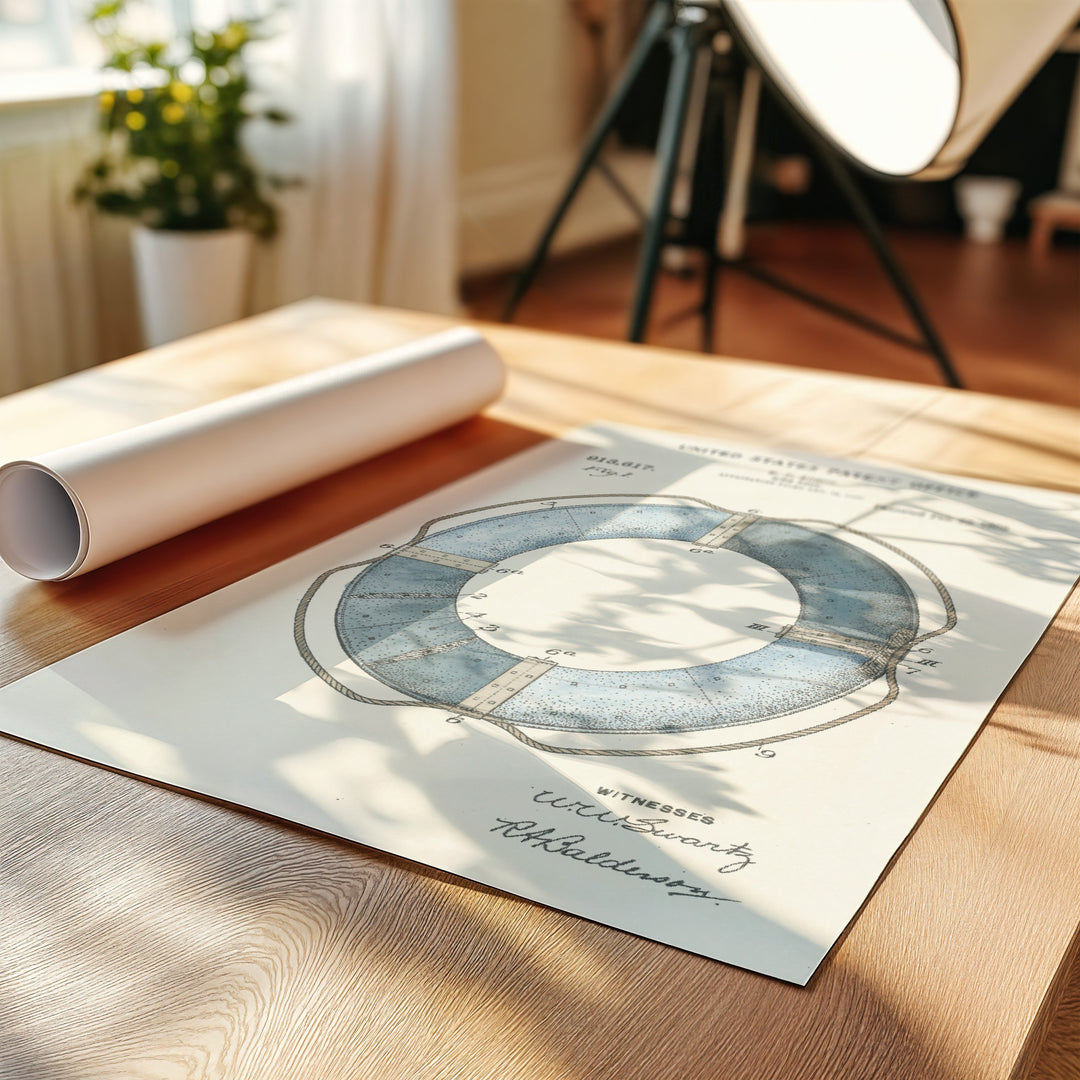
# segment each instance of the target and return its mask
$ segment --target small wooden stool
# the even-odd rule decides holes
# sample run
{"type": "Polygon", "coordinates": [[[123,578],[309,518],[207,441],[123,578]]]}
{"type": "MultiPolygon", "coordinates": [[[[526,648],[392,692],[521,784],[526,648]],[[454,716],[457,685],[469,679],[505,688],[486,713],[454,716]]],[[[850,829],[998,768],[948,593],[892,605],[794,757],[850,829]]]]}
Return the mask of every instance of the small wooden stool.
{"type": "Polygon", "coordinates": [[[1054,231],[1063,228],[1080,232],[1080,193],[1072,193],[1061,191],[1054,191],[1034,198],[1028,205],[1031,222],[1029,240],[1030,250],[1037,255],[1044,255],[1049,251],[1054,231]]]}

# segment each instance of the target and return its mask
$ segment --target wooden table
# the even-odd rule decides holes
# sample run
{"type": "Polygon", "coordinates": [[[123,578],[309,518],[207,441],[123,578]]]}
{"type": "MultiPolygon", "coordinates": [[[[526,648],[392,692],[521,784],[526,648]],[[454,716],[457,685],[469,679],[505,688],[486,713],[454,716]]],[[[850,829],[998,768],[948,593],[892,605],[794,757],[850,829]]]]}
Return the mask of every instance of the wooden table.
{"type": "MultiPolygon", "coordinates": [[[[1013,682],[987,724],[846,934],[805,990],[596,925],[385,855],[143,782],[11,740],[0,738],[0,1077],[22,1080],[224,1077],[234,1080],[353,1078],[632,1080],[893,1078],[907,1080],[1077,1076],[1080,997],[1068,983],[1080,922],[1080,604],[1074,595],[1013,682]]],[[[483,417],[239,513],[69,583],[43,585],[0,571],[0,683],[13,680],[578,423],[604,419],[1080,491],[1080,413],[956,391],[594,342],[492,326],[486,330],[512,371],[507,395],[483,417]]],[[[308,301],[0,401],[0,456],[13,457],[117,429],[440,329],[445,319],[322,301],[308,301]]]]}

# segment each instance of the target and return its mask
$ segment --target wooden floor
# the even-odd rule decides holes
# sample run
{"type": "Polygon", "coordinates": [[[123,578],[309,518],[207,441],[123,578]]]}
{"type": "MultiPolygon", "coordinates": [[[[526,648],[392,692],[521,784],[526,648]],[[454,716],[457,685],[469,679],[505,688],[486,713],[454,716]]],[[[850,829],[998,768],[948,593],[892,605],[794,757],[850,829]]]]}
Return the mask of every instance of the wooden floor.
{"type": "MultiPolygon", "coordinates": [[[[990,246],[970,244],[958,236],[933,232],[895,231],[889,236],[968,389],[1080,407],[1080,245],[1059,242],[1044,259],[1033,257],[1023,239],[990,246]]],[[[718,324],[713,351],[733,356],[921,382],[938,381],[937,367],[926,354],[883,340],[731,270],[724,274],[718,290],[718,324]]],[[[858,231],[851,225],[784,223],[750,226],[747,254],[767,269],[908,333],[905,312],[858,231]]],[[[603,338],[624,339],[635,277],[638,242],[632,238],[549,261],[513,320],[520,325],[603,338]]],[[[654,345],[701,350],[701,324],[693,309],[700,303],[701,276],[663,272],[657,285],[647,341],[654,345]]],[[[464,295],[471,316],[498,320],[508,290],[508,274],[467,283],[464,295]]]]}

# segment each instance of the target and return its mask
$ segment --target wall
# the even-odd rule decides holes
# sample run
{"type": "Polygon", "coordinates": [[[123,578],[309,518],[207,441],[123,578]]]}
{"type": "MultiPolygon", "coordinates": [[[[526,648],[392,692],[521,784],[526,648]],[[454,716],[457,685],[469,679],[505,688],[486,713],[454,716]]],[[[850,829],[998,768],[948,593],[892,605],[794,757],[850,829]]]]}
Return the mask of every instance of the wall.
{"type": "MultiPolygon", "coordinates": [[[[515,265],[527,256],[576,162],[593,113],[621,53],[633,4],[622,0],[576,5],[569,0],[458,0],[460,137],[459,178],[461,264],[466,275],[515,265]],[[605,37],[594,44],[575,11],[583,9],[609,14],[605,37]]],[[[635,217],[598,175],[588,181],[555,241],[556,252],[630,232],[638,228],[635,217]]],[[[616,151],[607,158],[641,199],[647,198],[651,177],[651,155],[616,151]]]]}

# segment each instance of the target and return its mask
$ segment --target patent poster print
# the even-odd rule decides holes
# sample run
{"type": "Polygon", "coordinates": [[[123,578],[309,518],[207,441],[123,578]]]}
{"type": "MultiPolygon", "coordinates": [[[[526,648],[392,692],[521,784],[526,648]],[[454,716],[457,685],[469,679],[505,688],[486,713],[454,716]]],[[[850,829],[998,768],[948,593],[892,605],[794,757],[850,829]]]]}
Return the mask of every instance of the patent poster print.
{"type": "Polygon", "coordinates": [[[633,933],[800,984],[806,982],[860,905],[1065,597],[1080,564],[1080,506],[1067,495],[623,429],[594,428],[537,448],[0,691],[0,726],[34,741],[369,844],[633,933]]]}
{"type": "Polygon", "coordinates": [[[426,522],[409,542],[367,561],[323,573],[300,605],[297,642],[301,654],[327,683],[362,704],[409,704],[367,696],[342,682],[350,659],[363,674],[423,705],[493,722],[526,743],[555,752],[594,756],[653,756],[761,746],[851,720],[890,703],[899,691],[895,670],[912,649],[956,625],[948,592],[932,572],[894,546],[832,522],[787,520],[728,510],[689,496],[569,496],[497,504],[426,522]],[[596,616],[602,597],[638,608],[640,626],[635,634],[596,616]],[[923,576],[936,589],[936,620],[926,627],[906,574],[923,576]],[[333,619],[319,606],[308,630],[309,605],[323,588],[332,593],[333,619]],[[627,589],[638,577],[637,567],[648,567],[648,590],[627,589]],[[665,634],[661,622],[673,619],[679,626],[665,634]],[[562,601],[561,618],[552,618],[551,606],[562,601]]]}

